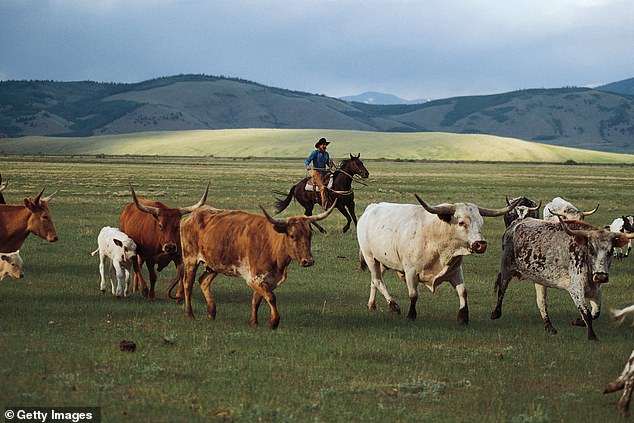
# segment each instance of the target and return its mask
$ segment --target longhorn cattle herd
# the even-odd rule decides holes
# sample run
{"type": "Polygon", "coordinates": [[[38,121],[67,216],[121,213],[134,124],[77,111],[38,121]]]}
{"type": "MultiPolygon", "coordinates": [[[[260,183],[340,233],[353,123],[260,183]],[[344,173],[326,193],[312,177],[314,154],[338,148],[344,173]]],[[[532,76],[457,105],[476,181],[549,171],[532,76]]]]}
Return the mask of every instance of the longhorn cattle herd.
{"type": "MultiPolygon", "coordinates": [[[[406,284],[410,301],[407,317],[412,320],[417,318],[418,283],[422,283],[433,293],[443,281],[449,282],[458,296],[458,324],[467,324],[469,320],[467,293],[462,266],[463,256],[486,253],[487,242],[482,234],[484,217],[504,216],[506,229],[502,238],[502,253],[499,272],[494,285],[498,299],[490,319],[500,319],[506,290],[512,277],[531,280],[535,285],[537,305],[547,332],[557,334],[549,318],[546,301],[548,288],[562,289],[568,292],[580,315],[573,323],[586,327],[589,340],[598,340],[591,323],[600,316],[602,284],[608,282],[611,259],[628,257],[634,232],[634,216],[621,216],[601,229],[582,220],[599,209],[583,211],[558,196],[543,207],[543,219],[539,219],[540,204],[525,197],[507,198],[505,208],[491,209],[468,203],[446,203],[431,205],[415,194],[416,204],[373,203],[368,205],[358,221],[357,234],[361,267],[370,271],[370,293],[367,307],[375,310],[377,289],[386,300],[390,311],[400,314],[400,308],[387,290],[382,277],[387,270],[393,270],[406,284]]],[[[269,327],[275,330],[280,321],[274,290],[286,279],[288,266],[294,261],[301,267],[313,266],[315,260],[311,252],[311,225],[329,216],[337,203],[319,215],[282,218],[271,217],[262,206],[262,215],[243,211],[220,209],[205,205],[209,184],[198,202],[193,206],[172,208],[160,202],[139,198],[131,184],[131,199],[120,215],[120,228],[104,227],[99,234],[94,255],[99,254],[100,290],[105,293],[109,277],[113,296],[129,296],[129,274],[134,273],[132,292],[140,290],[145,297],[154,298],[157,273],[173,262],[177,271],[167,292],[172,299],[184,299],[186,316],[193,317],[191,294],[198,267],[203,267],[199,282],[206,301],[208,319],[216,319],[216,303],[210,286],[218,274],[240,277],[253,289],[250,324],[258,326],[258,308],[263,298],[271,309],[269,327]],[[143,263],[147,267],[150,278],[149,289],[141,271],[143,263]],[[172,297],[172,289],[178,285],[177,295],[172,297]]],[[[54,194],[43,197],[44,189],[35,197],[24,198],[23,204],[6,204],[3,194],[9,184],[0,177],[0,277],[23,278],[21,247],[30,233],[49,242],[55,242],[58,238],[49,204],[54,194]]],[[[634,384],[634,350],[621,375],[606,387],[604,393],[624,390],[619,405],[619,412],[627,415],[634,384]]],[[[621,310],[611,310],[615,322],[620,323],[634,312],[633,305],[621,310]]]]}

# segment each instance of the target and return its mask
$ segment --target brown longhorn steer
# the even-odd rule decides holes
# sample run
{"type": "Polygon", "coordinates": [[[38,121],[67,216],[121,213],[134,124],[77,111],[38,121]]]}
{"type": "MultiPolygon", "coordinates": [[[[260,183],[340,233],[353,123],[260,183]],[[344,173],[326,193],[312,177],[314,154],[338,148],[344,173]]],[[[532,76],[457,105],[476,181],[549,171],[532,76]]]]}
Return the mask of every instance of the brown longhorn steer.
{"type": "Polygon", "coordinates": [[[209,207],[199,208],[181,222],[181,239],[183,254],[185,305],[187,317],[193,318],[191,298],[193,284],[199,263],[203,263],[204,271],[199,280],[207,305],[207,314],[209,319],[215,319],[216,305],[211,289],[212,280],[219,274],[242,277],[253,290],[250,324],[258,326],[258,309],[263,297],[268,302],[271,312],[269,327],[274,330],[279,324],[280,317],[276,304],[276,297],[272,291],[287,278],[287,268],[293,259],[302,267],[308,267],[314,265],[314,259],[311,253],[311,223],[325,219],[335,207],[335,203],[328,210],[318,215],[309,217],[300,216],[283,219],[273,218],[262,208],[264,215],[258,215],[236,210],[222,210],[209,207]]]}
{"type": "MultiPolygon", "coordinates": [[[[130,187],[133,201],[126,206],[120,217],[120,230],[133,239],[137,246],[137,260],[134,264],[134,275],[133,292],[139,285],[144,297],[155,298],[155,285],[157,278],[156,270],[159,272],[173,261],[177,269],[182,262],[180,250],[180,237],[179,228],[181,217],[203,205],[206,200],[209,188],[209,183],[200,201],[193,206],[182,208],[171,208],[161,202],[138,198],[132,186],[130,187]],[[141,270],[145,261],[150,278],[150,290],[143,278],[141,270]]],[[[182,285],[179,285],[177,298],[182,298],[182,285]]]]}
{"type": "Polygon", "coordinates": [[[29,233],[31,233],[49,242],[54,242],[58,240],[58,236],[54,224],[52,214],[48,206],[48,202],[56,193],[42,199],[43,189],[35,198],[29,197],[24,199],[24,205],[16,205],[0,204],[0,253],[10,253],[19,250],[22,246],[29,233]]]}

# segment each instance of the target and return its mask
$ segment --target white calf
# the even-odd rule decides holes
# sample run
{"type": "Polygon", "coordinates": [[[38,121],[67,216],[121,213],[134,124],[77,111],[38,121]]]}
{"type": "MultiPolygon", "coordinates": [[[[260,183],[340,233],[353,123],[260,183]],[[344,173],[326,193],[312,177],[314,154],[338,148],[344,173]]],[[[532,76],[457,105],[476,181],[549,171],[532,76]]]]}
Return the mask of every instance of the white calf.
{"type": "Polygon", "coordinates": [[[101,277],[101,283],[100,288],[103,294],[106,290],[105,269],[105,261],[106,257],[110,259],[110,272],[111,290],[112,294],[120,298],[122,294],[127,297],[129,292],[129,279],[131,268],[136,257],[136,243],[124,233],[115,228],[109,227],[104,227],[100,232],[98,238],[98,249],[91,253],[94,257],[99,252],[100,260],[99,268],[101,277]],[[117,285],[115,290],[114,280],[116,276],[117,285]],[[125,290],[122,288],[125,281],[125,290]]]}
{"type": "Polygon", "coordinates": [[[16,279],[24,277],[24,274],[22,270],[23,265],[23,261],[19,254],[19,250],[11,253],[6,253],[0,254],[0,281],[4,279],[7,275],[16,279]]]}

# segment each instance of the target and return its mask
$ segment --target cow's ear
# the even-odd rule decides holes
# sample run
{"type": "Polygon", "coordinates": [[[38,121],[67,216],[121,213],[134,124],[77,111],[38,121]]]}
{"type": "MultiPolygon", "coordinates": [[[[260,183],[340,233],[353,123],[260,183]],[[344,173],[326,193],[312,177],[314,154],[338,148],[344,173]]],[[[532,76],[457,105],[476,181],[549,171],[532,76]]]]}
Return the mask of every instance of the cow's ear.
{"type": "Polygon", "coordinates": [[[614,247],[618,248],[622,248],[626,246],[627,245],[629,240],[625,237],[624,236],[620,236],[616,238],[613,243],[614,247]]]}
{"type": "Polygon", "coordinates": [[[279,233],[285,234],[287,233],[288,225],[274,225],[274,230],[279,233]]]}
{"type": "Polygon", "coordinates": [[[452,214],[437,214],[438,218],[447,223],[450,223],[453,216],[452,214]]]}
{"type": "Polygon", "coordinates": [[[8,256],[3,254],[0,258],[1,260],[8,261],[8,256]]]}
{"type": "Polygon", "coordinates": [[[32,211],[34,210],[35,205],[32,198],[24,198],[24,203],[25,207],[32,211]]]}
{"type": "Polygon", "coordinates": [[[117,239],[113,239],[115,245],[119,246],[117,247],[122,247],[123,245],[122,241],[121,241],[117,239]]]}

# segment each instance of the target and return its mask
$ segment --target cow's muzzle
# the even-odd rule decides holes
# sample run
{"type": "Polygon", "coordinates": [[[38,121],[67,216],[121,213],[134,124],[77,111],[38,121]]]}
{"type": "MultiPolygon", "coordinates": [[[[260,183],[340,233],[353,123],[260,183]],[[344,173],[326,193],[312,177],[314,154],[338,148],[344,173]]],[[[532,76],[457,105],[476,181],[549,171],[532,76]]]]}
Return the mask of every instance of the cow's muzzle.
{"type": "Polygon", "coordinates": [[[475,241],[471,246],[472,251],[478,254],[481,254],[485,252],[487,248],[487,242],[485,241],[475,241]]]}
{"type": "Polygon", "coordinates": [[[176,253],[177,251],[177,247],[175,243],[166,243],[168,244],[164,244],[162,250],[167,254],[172,255],[176,253]]]}
{"type": "Polygon", "coordinates": [[[309,257],[311,258],[303,258],[299,260],[299,265],[302,267],[309,267],[313,265],[314,265],[315,261],[313,257],[309,257]]]}
{"type": "Polygon", "coordinates": [[[46,238],[47,241],[52,243],[58,241],[58,236],[56,235],[48,235],[46,238]]]}
{"type": "Polygon", "coordinates": [[[609,275],[608,273],[600,272],[596,272],[598,273],[594,273],[592,278],[593,282],[594,283],[598,284],[607,283],[609,280],[609,275]]]}

